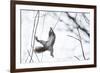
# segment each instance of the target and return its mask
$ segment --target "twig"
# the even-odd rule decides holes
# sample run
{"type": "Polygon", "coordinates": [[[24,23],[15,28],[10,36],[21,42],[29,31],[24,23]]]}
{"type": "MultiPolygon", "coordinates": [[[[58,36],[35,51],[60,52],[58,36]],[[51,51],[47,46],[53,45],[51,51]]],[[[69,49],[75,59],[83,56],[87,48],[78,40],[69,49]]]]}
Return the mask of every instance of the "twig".
{"type": "MultiPolygon", "coordinates": [[[[68,26],[70,25],[68,24],[58,16],[54,13],[57,18],[55,19],[58,19],[57,22],[58,24],[58,21],[59,21],[67,25],[68,26]]],[[[49,14],[49,16],[53,17],[54,19],[54,17],[49,14]]]]}
{"type": "MultiPolygon", "coordinates": [[[[35,38],[36,33],[39,21],[39,10],[38,12],[38,18],[35,30],[34,37],[35,38]]],[[[40,62],[38,57],[35,51],[35,54],[37,58],[38,62],[40,62]]],[[[33,51],[32,52],[34,51],[35,40],[34,38],[34,42],[32,43],[34,43],[33,47],[33,51]]]]}
{"type": "Polygon", "coordinates": [[[79,39],[70,35],[66,35],[73,38],[79,41],[81,41],[79,39]]]}
{"type": "Polygon", "coordinates": [[[33,39],[34,30],[35,28],[36,18],[38,14],[38,11],[34,19],[34,23],[32,33],[31,42],[31,46],[33,49],[33,43],[32,45],[33,39]]]}
{"type": "Polygon", "coordinates": [[[80,59],[76,56],[74,56],[76,59],[80,61],[80,59]]]}
{"type": "MultiPolygon", "coordinates": [[[[36,22],[36,29],[35,27],[34,29],[35,26],[33,27],[32,38],[33,36],[33,31],[34,33],[34,39],[35,37],[35,36],[38,24],[39,20],[39,11],[37,11],[36,18],[37,16],[38,14],[37,24],[36,22]],[[34,30],[35,29],[35,32],[34,30]]],[[[33,45],[31,45],[32,47],[32,52],[30,62],[31,62],[33,54],[35,42],[35,38],[33,41],[33,45]]],[[[38,57],[35,51],[35,54],[37,58],[38,62],[40,62],[38,57]]],[[[36,19],[34,19],[34,25],[35,25],[35,24],[36,19]]]]}
{"type": "Polygon", "coordinates": [[[82,53],[84,60],[86,60],[83,48],[81,36],[79,30],[79,28],[82,28],[78,26],[80,26],[77,22],[75,18],[77,17],[73,18],[75,17],[71,17],[69,13],[67,11],[66,13],[71,20],[74,20],[72,21],[76,24],[78,33],[79,35],[80,44],[81,44],[82,53]]]}
{"type": "MultiPolygon", "coordinates": [[[[53,30],[54,30],[60,19],[60,18],[59,16],[56,22],[54,28],[53,26],[53,30]]],[[[61,17],[61,14],[60,15],[61,17]]],[[[56,14],[56,16],[57,16],[57,15],[56,14]]]]}
{"type": "Polygon", "coordinates": [[[67,12],[66,11],[67,16],[77,25],[77,29],[78,28],[87,34],[88,37],[90,37],[90,35],[88,31],[84,28],[82,27],[77,23],[75,18],[70,16],[71,15],[67,12]]]}
{"type": "MultiPolygon", "coordinates": [[[[29,51],[30,50],[27,50],[28,54],[29,55],[26,59],[25,62],[26,63],[28,59],[28,57],[30,56],[31,58],[31,55],[29,51]]],[[[35,62],[33,60],[32,58],[32,62],[35,62]]]]}
{"type": "Polygon", "coordinates": [[[80,42],[82,50],[84,60],[86,60],[85,55],[83,48],[81,36],[78,28],[77,29],[77,30],[79,34],[80,42]]]}
{"type": "Polygon", "coordinates": [[[83,12],[82,14],[87,24],[89,24],[89,20],[83,12]]]}
{"type": "MultiPolygon", "coordinates": [[[[34,29],[35,29],[36,18],[38,14],[38,11],[34,19],[34,25],[33,24],[32,37],[31,37],[31,47],[34,48],[33,46],[34,43],[32,44],[33,41],[33,33],[34,33],[34,29]]],[[[31,57],[30,62],[31,62],[32,59],[32,57],[31,57]]],[[[33,56],[33,52],[32,52],[32,55],[31,56],[33,56]]],[[[33,50],[32,50],[33,51],[33,50]]]]}

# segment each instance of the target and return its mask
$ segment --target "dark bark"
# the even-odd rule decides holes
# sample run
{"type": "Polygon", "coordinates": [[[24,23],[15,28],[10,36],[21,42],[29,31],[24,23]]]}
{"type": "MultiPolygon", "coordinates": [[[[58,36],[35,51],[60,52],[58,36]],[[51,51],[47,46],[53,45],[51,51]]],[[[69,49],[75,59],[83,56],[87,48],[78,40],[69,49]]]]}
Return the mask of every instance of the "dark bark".
{"type": "Polygon", "coordinates": [[[80,26],[81,25],[77,23],[79,22],[76,21],[76,18],[75,18],[71,16],[70,16],[68,12],[65,12],[67,15],[77,26],[76,28],[78,28],[83,31],[83,32],[87,34],[88,37],[90,37],[90,35],[88,31],[86,31],[88,30],[80,26]]]}

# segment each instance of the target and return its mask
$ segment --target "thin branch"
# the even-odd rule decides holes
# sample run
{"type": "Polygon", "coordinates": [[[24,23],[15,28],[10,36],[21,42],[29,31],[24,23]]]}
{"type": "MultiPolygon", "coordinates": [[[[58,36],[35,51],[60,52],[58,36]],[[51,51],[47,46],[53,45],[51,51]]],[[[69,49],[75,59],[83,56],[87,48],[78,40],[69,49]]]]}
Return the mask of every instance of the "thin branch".
{"type": "MultiPolygon", "coordinates": [[[[32,45],[33,40],[33,36],[35,29],[34,31],[35,28],[36,18],[38,14],[38,12],[37,12],[34,19],[34,23],[32,33],[31,42],[31,46],[33,49],[33,43],[32,45]]],[[[32,53],[30,61],[31,62],[33,54],[34,53],[32,53]]]]}
{"type": "Polygon", "coordinates": [[[74,20],[72,21],[76,24],[78,33],[79,35],[80,44],[81,44],[82,53],[84,60],[86,60],[84,52],[83,47],[81,36],[79,31],[79,27],[81,29],[80,25],[79,25],[74,17],[71,17],[69,13],[67,11],[66,13],[71,20],[74,20]]]}
{"type": "Polygon", "coordinates": [[[53,30],[54,30],[59,21],[59,19],[57,19],[57,23],[56,21],[54,28],[53,26],[53,30]]]}
{"type": "MultiPolygon", "coordinates": [[[[53,30],[54,30],[60,19],[60,17],[58,17],[54,27],[53,26],[53,30]]],[[[61,16],[61,15],[62,14],[58,15],[61,16]]],[[[55,15],[57,16],[56,13],[55,15]]]]}
{"type": "MultiPolygon", "coordinates": [[[[39,10],[38,13],[38,18],[36,27],[34,35],[34,39],[36,34],[36,33],[39,21],[39,10]]],[[[38,60],[38,62],[40,62],[38,57],[35,51],[35,54],[38,60]]],[[[35,38],[34,40],[34,44],[35,46],[35,38]]],[[[33,50],[32,53],[34,50],[34,46],[33,45],[33,50]]]]}
{"type": "Polygon", "coordinates": [[[31,46],[33,49],[33,43],[32,45],[33,40],[33,36],[35,29],[34,31],[35,28],[36,18],[38,14],[38,11],[34,19],[34,23],[32,33],[31,42],[31,46]]]}
{"type": "MultiPolygon", "coordinates": [[[[37,30],[37,27],[39,22],[39,11],[37,11],[36,18],[38,14],[38,19],[37,18],[36,29],[35,26],[34,26],[34,29],[33,30],[35,29],[35,31],[34,31],[34,38],[35,38],[36,30],[37,30]]],[[[35,39],[33,40],[33,45],[32,45],[32,55],[31,55],[30,63],[32,59],[32,56],[33,56],[34,46],[35,45],[35,39]]],[[[35,55],[36,55],[38,62],[40,62],[38,56],[37,55],[35,51],[35,55]]],[[[36,21],[36,19],[34,19],[34,25],[35,25],[35,21],[36,21]]],[[[32,34],[33,34],[33,33],[32,34]]],[[[33,36],[33,35],[32,35],[33,36]]]]}
{"type": "MultiPolygon", "coordinates": [[[[69,27],[69,24],[68,24],[58,16],[56,15],[55,15],[59,21],[63,23],[64,24],[68,25],[69,27]]],[[[49,14],[50,16],[54,18],[54,17],[49,14]]]]}
{"type": "Polygon", "coordinates": [[[78,27],[77,29],[79,34],[80,42],[82,50],[82,52],[84,60],[86,60],[85,55],[83,48],[83,46],[81,37],[78,27]]]}
{"type": "Polygon", "coordinates": [[[88,35],[89,38],[90,36],[90,35],[86,29],[82,27],[77,23],[75,18],[70,16],[71,15],[67,12],[65,12],[70,19],[78,26],[76,27],[83,31],[88,35]]]}
{"type": "Polygon", "coordinates": [[[79,41],[81,41],[79,39],[70,35],[66,35],[73,38],[79,41]]]}
{"type": "MultiPolygon", "coordinates": [[[[28,57],[31,57],[31,55],[28,49],[27,48],[27,52],[29,56],[27,57],[25,61],[26,64],[26,61],[27,63],[28,57]]],[[[33,60],[32,58],[32,62],[35,62],[33,60]]]]}
{"type": "Polygon", "coordinates": [[[74,56],[76,59],[80,61],[80,59],[76,56],[74,56]]]}
{"type": "Polygon", "coordinates": [[[87,24],[89,24],[89,20],[83,12],[82,15],[84,18],[87,24]]]}

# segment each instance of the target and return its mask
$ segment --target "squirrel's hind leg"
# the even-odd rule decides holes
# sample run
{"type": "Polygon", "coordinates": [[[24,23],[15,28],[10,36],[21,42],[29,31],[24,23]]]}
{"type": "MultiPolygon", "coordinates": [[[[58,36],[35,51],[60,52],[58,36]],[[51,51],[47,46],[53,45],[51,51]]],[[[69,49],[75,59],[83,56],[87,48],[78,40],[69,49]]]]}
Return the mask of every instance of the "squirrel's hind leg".
{"type": "Polygon", "coordinates": [[[49,48],[50,54],[53,58],[54,56],[53,51],[53,47],[51,47],[49,48]]]}

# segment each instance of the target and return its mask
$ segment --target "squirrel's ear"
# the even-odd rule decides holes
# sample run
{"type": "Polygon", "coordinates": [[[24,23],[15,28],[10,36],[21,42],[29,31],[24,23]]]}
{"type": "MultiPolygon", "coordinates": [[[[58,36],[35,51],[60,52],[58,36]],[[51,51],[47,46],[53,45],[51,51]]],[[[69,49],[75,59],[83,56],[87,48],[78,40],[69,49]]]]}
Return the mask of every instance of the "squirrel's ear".
{"type": "Polygon", "coordinates": [[[51,30],[53,30],[51,26],[50,29],[51,30]]]}

